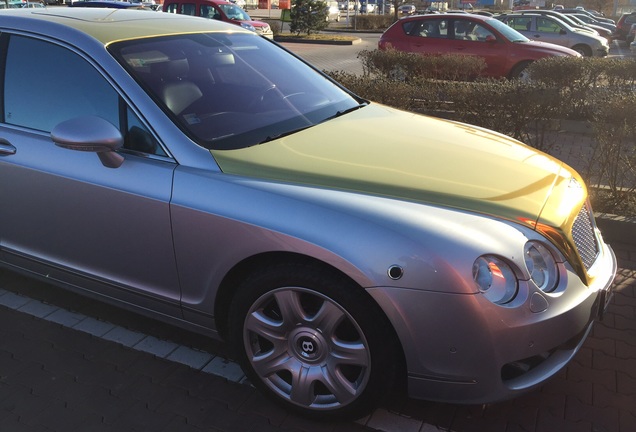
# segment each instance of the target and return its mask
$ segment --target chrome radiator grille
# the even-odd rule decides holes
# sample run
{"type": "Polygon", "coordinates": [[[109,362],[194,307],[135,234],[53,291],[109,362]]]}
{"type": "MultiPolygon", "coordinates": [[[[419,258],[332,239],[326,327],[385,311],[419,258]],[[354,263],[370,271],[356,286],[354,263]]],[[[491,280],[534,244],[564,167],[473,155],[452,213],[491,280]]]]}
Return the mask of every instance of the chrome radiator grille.
{"type": "Polygon", "coordinates": [[[587,270],[593,265],[599,252],[597,241],[594,232],[594,226],[592,220],[592,215],[587,205],[584,205],[581,209],[574,222],[572,232],[573,239],[579,254],[586,269],[587,270]]]}

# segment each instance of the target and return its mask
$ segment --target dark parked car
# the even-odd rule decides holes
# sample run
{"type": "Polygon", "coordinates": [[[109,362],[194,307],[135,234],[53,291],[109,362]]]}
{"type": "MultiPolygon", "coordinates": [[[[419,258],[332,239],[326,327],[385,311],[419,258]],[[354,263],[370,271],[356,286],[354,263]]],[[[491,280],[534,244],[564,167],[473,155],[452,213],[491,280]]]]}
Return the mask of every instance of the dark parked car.
{"type": "Polygon", "coordinates": [[[605,21],[601,21],[594,17],[587,14],[582,13],[578,12],[564,12],[565,15],[573,15],[583,21],[587,24],[597,26],[603,27],[615,33],[616,31],[616,24],[605,21]]]}
{"type": "Polygon", "coordinates": [[[428,55],[453,54],[476,56],[484,58],[487,66],[484,76],[513,78],[524,77],[526,67],[533,61],[550,56],[575,56],[579,54],[569,49],[550,44],[532,41],[496,19],[486,16],[467,14],[441,14],[439,15],[423,15],[402,18],[385,31],[379,42],[379,49],[391,49],[428,55]]]}

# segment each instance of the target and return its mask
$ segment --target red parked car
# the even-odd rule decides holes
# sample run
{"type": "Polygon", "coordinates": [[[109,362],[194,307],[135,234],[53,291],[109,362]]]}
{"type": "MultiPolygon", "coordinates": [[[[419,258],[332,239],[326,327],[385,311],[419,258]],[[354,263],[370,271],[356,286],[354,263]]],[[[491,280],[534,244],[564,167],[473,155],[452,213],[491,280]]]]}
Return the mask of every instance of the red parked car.
{"type": "Polygon", "coordinates": [[[253,31],[266,38],[273,39],[273,32],[268,24],[261,21],[253,20],[242,8],[231,2],[222,0],[163,0],[163,12],[191,15],[228,22],[253,31]]]}
{"type": "Polygon", "coordinates": [[[469,14],[443,14],[414,16],[401,19],[384,32],[379,42],[379,48],[433,55],[452,54],[479,56],[484,58],[487,66],[483,72],[483,76],[502,78],[524,78],[527,66],[535,60],[552,56],[581,56],[573,50],[552,44],[532,41],[500,21],[491,17],[469,14]]]}
{"type": "Polygon", "coordinates": [[[630,29],[632,25],[636,23],[636,12],[626,13],[622,14],[616,24],[617,28],[616,33],[617,39],[622,40],[628,40],[629,34],[630,29]]]}

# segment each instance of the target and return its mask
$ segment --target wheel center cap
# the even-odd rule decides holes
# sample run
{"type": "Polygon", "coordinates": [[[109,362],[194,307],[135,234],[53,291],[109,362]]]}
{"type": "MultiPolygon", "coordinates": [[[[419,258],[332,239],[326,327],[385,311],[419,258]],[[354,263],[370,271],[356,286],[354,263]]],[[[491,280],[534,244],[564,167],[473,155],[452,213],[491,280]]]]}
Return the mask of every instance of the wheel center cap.
{"type": "Polygon", "coordinates": [[[320,360],[324,355],[324,343],[319,332],[304,330],[299,330],[292,338],[291,347],[297,357],[304,361],[314,362],[320,360]]]}
{"type": "Polygon", "coordinates": [[[315,357],[318,351],[318,347],[316,341],[309,337],[302,337],[298,339],[299,351],[303,357],[310,358],[310,359],[315,357]]]}

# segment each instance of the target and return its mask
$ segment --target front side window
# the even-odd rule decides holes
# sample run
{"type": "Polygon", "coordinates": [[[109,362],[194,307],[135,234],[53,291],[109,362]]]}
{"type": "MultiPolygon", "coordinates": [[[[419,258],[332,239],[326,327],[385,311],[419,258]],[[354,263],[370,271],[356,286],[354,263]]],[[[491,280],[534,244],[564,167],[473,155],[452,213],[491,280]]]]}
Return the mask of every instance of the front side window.
{"type": "Polygon", "coordinates": [[[482,25],[477,23],[473,23],[467,35],[468,39],[474,41],[483,42],[494,39],[495,35],[488,29],[482,25]]]}
{"type": "Polygon", "coordinates": [[[463,20],[455,20],[453,25],[454,31],[454,39],[459,40],[466,40],[470,41],[483,42],[487,40],[488,36],[494,37],[494,34],[489,30],[475,21],[467,20],[461,19],[463,20]]]}
{"type": "Polygon", "coordinates": [[[219,6],[222,10],[224,14],[229,18],[227,19],[242,21],[246,21],[250,20],[250,16],[239,7],[233,4],[220,4],[219,6]]]}
{"type": "Polygon", "coordinates": [[[201,10],[201,17],[212,19],[221,20],[222,18],[220,12],[213,6],[204,4],[200,6],[201,10]]]}
{"type": "Polygon", "coordinates": [[[115,125],[119,124],[118,109],[118,95],[106,80],[85,60],[74,52],[54,44],[22,36],[12,36],[8,46],[5,73],[4,104],[5,110],[4,123],[49,132],[60,122],[85,115],[94,115],[102,117],[115,125]]]}
{"type": "Polygon", "coordinates": [[[123,104],[118,94],[106,79],[88,62],[76,53],[58,45],[27,37],[12,35],[9,41],[6,59],[4,97],[4,123],[49,133],[59,123],[75,118],[89,115],[101,117],[119,128],[124,138],[124,147],[137,152],[166,156],[165,152],[154,137],[130,108],[123,104]],[[119,115],[122,109],[126,110],[126,116],[119,115]]]}

